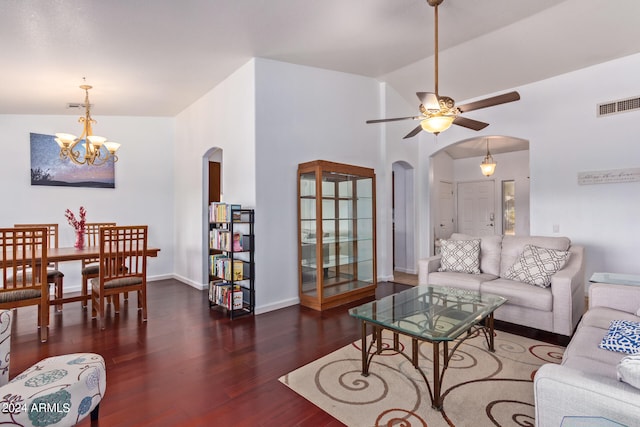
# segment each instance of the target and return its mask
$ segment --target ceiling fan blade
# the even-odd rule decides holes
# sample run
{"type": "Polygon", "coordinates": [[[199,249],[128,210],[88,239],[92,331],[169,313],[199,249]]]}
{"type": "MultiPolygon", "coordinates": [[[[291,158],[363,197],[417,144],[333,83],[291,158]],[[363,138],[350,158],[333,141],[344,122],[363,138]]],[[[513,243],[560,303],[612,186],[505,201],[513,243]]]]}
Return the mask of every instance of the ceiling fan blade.
{"type": "Polygon", "coordinates": [[[404,135],[403,139],[407,139],[413,137],[419,133],[422,129],[421,125],[418,125],[418,126],[405,136],[404,135]]]}
{"type": "Polygon", "coordinates": [[[477,101],[462,105],[457,107],[460,112],[466,112],[489,107],[497,105],[511,102],[515,101],[520,100],[520,96],[518,92],[515,91],[503,94],[477,101]]]}
{"type": "Polygon", "coordinates": [[[454,119],[453,124],[468,128],[474,130],[478,131],[483,129],[490,124],[483,122],[471,119],[464,117],[459,116],[454,119]]]}
{"type": "Polygon", "coordinates": [[[418,92],[416,93],[421,103],[427,110],[434,111],[440,111],[440,105],[438,95],[432,92],[418,92]]]}
{"type": "Polygon", "coordinates": [[[376,123],[388,122],[406,120],[418,120],[422,118],[422,116],[409,116],[411,117],[407,117],[393,118],[383,119],[367,120],[366,122],[367,124],[376,123]]]}

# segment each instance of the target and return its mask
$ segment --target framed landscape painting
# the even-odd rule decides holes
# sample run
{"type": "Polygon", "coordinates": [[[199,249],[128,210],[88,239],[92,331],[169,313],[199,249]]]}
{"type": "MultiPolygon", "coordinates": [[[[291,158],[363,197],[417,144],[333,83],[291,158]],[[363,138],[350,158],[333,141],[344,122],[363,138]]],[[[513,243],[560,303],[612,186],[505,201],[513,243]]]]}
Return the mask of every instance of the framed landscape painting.
{"type": "MultiPolygon", "coordinates": [[[[115,171],[113,159],[111,159],[104,164],[99,166],[78,165],[67,159],[61,159],[59,155],[60,148],[55,141],[55,136],[34,133],[30,133],[31,173],[31,185],[58,186],[105,188],[115,188],[115,171]]],[[[74,149],[80,152],[80,157],[84,157],[84,146],[82,142],[74,149]]]]}

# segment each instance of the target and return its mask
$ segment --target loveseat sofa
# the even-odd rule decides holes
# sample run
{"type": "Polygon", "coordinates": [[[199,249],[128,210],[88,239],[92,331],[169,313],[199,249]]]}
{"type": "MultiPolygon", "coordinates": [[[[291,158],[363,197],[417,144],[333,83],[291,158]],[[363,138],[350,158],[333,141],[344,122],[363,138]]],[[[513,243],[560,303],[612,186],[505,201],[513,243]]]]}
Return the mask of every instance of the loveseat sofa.
{"type": "Polygon", "coordinates": [[[503,236],[497,235],[476,237],[455,233],[446,241],[464,241],[471,242],[480,240],[479,265],[475,273],[452,271],[440,271],[444,262],[442,254],[419,260],[419,285],[435,285],[453,287],[499,295],[507,298],[507,303],[497,309],[494,315],[496,319],[567,336],[571,335],[584,311],[585,302],[584,283],[584,247],[572,244],[567,237],[526,236],[503,236]],[[516,262],[520,262],[528,245],[537,248],[545,248],[554,253],[568,252],[568,257],[563,265],[558,271],[551,275],[550,286],[538,286],[509,278],[509,272],[516,262]]]}
{"type": "MultiPolygon", "coordinates": [[[[539,369],[534,379],[536,427],[559,426],[568,419],[574,419],[586,425],[621,425],[631,427],[640,426],[640,355],[628,356],[625,352],[607,350],[599,347],[612,326],[612,321],[617,320],[640,322],[640,286],[593,283],[589,289],[589,309],[584,315],[564,354],[561,364],[546,364],[539,369]],[[606,419],[615,423],[605,424],[606,419]]],[[[618,341],[623,345],[631,345],[628,336],[618,341]]]]}

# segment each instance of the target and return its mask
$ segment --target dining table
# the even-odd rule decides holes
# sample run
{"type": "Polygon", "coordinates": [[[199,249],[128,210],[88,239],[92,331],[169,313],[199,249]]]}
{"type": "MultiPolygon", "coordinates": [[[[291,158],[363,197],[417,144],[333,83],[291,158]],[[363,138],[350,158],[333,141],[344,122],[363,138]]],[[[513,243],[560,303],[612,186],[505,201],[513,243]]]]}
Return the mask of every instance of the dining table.
{"type": "MultiPolygon", "coordinates": [[[[46,263],[56,263],[73,261],[94,260],[100,258],[100,246],[86,246],[83,248],[69,247],[47,248],[46,263]]],[[[89,301],[90,295],[81,295],[50,299],[49,306],[80,301],[89,301]]],[[[161,249],[154,247],[147,247],[146,251],[148,257],[157,257],[161,249]]],[[[36,251],[35,259],[38,260],[41,258],[36,251]]],[[[2,261],[2,255],[0,252],[0,261],[2,261]]]]}

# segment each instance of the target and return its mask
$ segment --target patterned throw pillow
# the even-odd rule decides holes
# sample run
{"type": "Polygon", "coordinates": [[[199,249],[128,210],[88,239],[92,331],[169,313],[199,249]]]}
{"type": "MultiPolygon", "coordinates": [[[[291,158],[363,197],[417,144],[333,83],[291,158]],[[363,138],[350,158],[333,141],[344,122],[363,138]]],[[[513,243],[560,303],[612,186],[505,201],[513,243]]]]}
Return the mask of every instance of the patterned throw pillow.
{"type": "Polygon", "coordinates": [[[640,323],[631,321],[621,320],[614,320],[611,323],[607,334],[599,345],[600,348],[612,351],[621,352],[631,354],[640,353],[640,323]]]}
{"type": "Polygon", "coordinates": [[[461,272],[473,274],[480,274],[480,239],[475,240],[441,240],[441,264],[438,271],[457,272],[461,272]]]}
{"type": "Polygon", "coordinates": [[[551,276],[563,267],[570,255],[569,251],[556,250],[539,247],[532,245],[526,245],[522,253],[516,261],[508,270],[505,275],[506,278],[545,288],[551,286],[551,276]]]}

